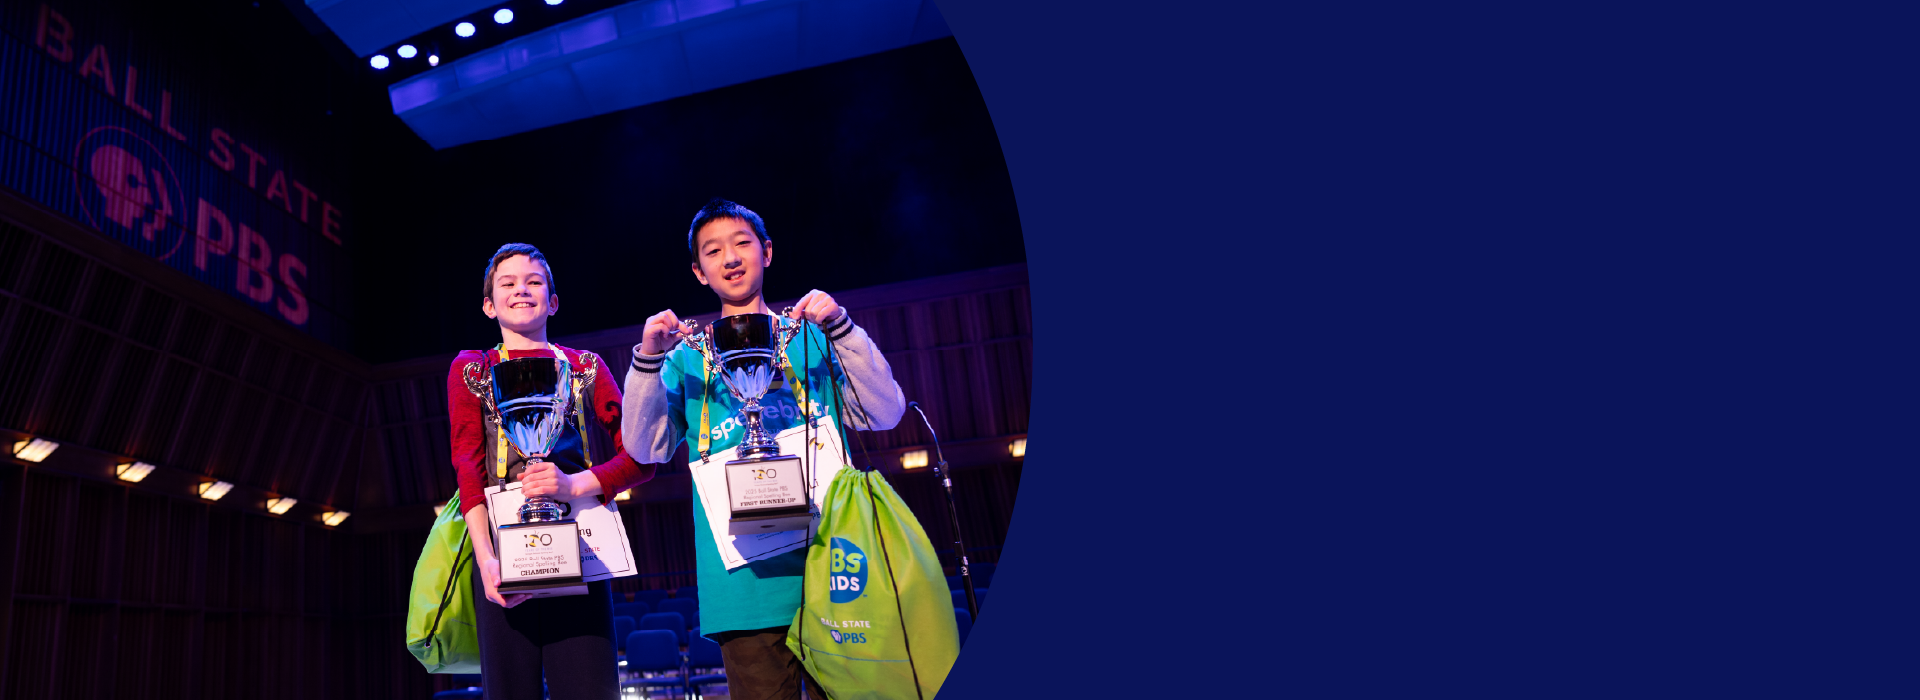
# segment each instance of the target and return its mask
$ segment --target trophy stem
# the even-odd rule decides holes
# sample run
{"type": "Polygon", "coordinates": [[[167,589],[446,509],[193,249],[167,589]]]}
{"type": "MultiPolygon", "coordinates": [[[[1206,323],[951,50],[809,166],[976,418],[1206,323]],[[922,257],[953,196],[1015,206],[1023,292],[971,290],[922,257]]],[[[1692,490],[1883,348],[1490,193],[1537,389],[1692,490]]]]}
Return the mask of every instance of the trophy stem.
{"type": "MultiPolygon", "coordinates": [[[[561,510],[558,505],[550,496],[542,496],[528,497],[518,511],[518,518],[520,523],[539,522],[553,522],[561,520],[561,510]]],[[[527,461],[528,466],[545,461],[539,458],[532,458],[527,461]]]]}
{"type": "Polygon", "coordinates": [[[739,459],[749,459],[777,454],[779,447],[776,440],[765,430],[761,415],[762,411],[758,399],[747,399],[743,412],[746,417],[746,433],[737,452],[739,459]]]}

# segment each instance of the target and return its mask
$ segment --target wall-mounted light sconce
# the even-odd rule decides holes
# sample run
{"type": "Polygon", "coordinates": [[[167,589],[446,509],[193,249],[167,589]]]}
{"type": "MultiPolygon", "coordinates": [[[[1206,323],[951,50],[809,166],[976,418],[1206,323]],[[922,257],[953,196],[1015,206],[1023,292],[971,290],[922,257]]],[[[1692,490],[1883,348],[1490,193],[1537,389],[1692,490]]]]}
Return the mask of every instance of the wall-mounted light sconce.
{"type": "Polygon", "coordinates": [[[1026,438],[1018,438],[1011,443],[1009,448],[1012,456],[1017,459],[1024,458],[1027,442],[1026,438]]]}
{"type": "Polygon", "coordinates": [[[204,482],[198,485],[197,489],[199,494],[203,499],[211,501],[216,501],[228,493],[233,486],[231,483],[220,481],[204,482]]]}
{"type": "Polygon", "coordinates": [[[13,447],[14,456],[25,461],[37,463],[42,461],[59,447],[59,443],[40,438],[33,438],[16,442],[13,447]]]}
{"type": "Polygon", "coordinates": [[[326,514],[323,518],[324,524],[331,527],[337,527],[349,517],[351,513],[344,511],[334,511],[326,514]]]}
{"type": "Polygon", "coordinates": [[[115,466],[117,478],[124,481],[136,483],[142,480],[155,469],[154,465],[143,462],[134,462],[115,466]]]}
{"type": "Polygon", "coordinates": [[[901,463],[904,468],[910,469],[923,468],[927,466],[928,462],[928,450],[916,450],[905,453],[901,456],[901,463]]]}
{"type": "Polygon", "coordinates": [[[297,503],[297,499],[286,497],[280,497],[267,500],[266,505],[269,512],[278,515],[286,513],[291,507],[297,503]]]}

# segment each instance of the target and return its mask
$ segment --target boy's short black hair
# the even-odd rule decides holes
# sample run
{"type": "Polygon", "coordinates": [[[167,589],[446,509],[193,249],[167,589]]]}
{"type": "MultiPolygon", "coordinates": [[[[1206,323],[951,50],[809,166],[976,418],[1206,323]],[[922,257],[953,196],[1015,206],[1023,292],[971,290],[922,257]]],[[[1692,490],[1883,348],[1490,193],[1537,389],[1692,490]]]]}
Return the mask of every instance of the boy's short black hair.
{"type": "Polygon", "coordinates": [[[716,197],[698,211],[690,227],[687,237],[687,245],[693,262],[698,262],[698,253],[695,248],[698,231],[707,224],[717,219],[732,218],[747,222],[764,246],[771,246],[771,240],[766,231],[764,222],[758,214],[737,203],[716,197]]]}
{"type": "Polygon", "coordinates": [[[516,255],[526,255],[532,260],[540,263],[545,271],[545,283],[548,295],[557,294],[551,267],[544,255],[533,245],[522,243],[509,243],[500,247],[492,256],[486,267],[483,294],[485,298],[491,298],[492,286],[492,277],[499,263],[516,255]]]}

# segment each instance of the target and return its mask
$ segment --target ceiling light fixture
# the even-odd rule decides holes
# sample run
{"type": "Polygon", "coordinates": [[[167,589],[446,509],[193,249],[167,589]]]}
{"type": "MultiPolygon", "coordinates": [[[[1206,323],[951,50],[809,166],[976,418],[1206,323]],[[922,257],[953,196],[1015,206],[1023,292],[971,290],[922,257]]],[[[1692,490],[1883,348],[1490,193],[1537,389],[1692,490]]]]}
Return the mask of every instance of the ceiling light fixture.
{"type": "Polygon", "coordinates": [[[155,469],[154,465],[143,462],[133,462],[116,466],[116,475],[118,479],[129,482],[136,483],[142,480],[155,469]]]}
{"type": "Polygon", "coordinates": [[[13,450],[14,456],[25,461],[37,463],[42,461],[53,453],[60,445],[55,442],[40,438],[33,438],[16,442],[13,450]]]}

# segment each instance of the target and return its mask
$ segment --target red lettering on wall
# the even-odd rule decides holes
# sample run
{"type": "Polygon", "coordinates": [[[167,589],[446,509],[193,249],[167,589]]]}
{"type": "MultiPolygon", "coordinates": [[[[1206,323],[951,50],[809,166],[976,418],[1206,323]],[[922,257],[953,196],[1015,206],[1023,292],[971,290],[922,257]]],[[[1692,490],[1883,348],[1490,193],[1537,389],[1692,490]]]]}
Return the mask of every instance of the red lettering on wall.
{"type": "Polygon", "coordinates": [[[299,214],[302,223],[308,223],[308,215],[310,202],[317,201],[319,197],[297,180],[293,180],[293,186],[301,195],[301,203],[299,214]]]}
{"type": "Polygon", "coordinates": [[[256,302],[266,302],[272,299],[274,283],[268,272],[273,261],[272,251],[264,237],[243,222],[239,227],[240,231],[239,252],[236,267],[235,289],[256,302]]]}
{"type": "Polygon", "coordinates": [[[74,52],[71,42],[74,34],[73,27],[64,17],[43,3],[40,7],[39,19],[36,27],[35,38],[36,46],[44,50],[57,61],[67,64],[73,60],[74,52]],[[49,43],[50,39],[57,43],[57,48],[49,43]]]}
{"type": "Polygon", "coordinates": [[[226,215],[219,209],[203,199],[198,199],[196,207],[195,228],[194,263],[197,269],[205,270],[208,254],[223,256],[229,254],[234,242],[232,227],[226,215]],[[217,224],[220,234],[217,238],[208,235],[212,224],[217,224]]]}
{"type": "Polygon", "coordinates": [[[284,209],[291,213],[293,208],[289,199],[283,171],[276,171],[269,183],[265,197],[271,203],[277,195],[284,209]]]}
{"type": "Polygon", "coordinates": [[[136,96],[136,91],[138,71],[133,65],[129,64],[126,69],[126,76],[123,100],[125,106],[139,114],[144,118],[151,121],[153,116],[150,111],[137,103],[136,96]]]}
{"type": "MultiPolygon", "coordinates": [[[[159,125],[165,132],[177,140],[182,142],[186,141],[186,136],[171,125],[171,105],[172,101],[170,91],[162,90],[162,95],[159,125]]],[[[231,161],[231,154],[227,156],[231,161]]]]}
{"type": "Polygon", "coordinates": [[[277,301],[276,307],[282,316],[295,325],[302,325],[307,321],[309,313],[307,302],[302,289],[293,277],[293,273],[297,272],[302,279],[307,275],[306,265],[298,258],[290,254],[282,254],[278,261],[279,280],[293,303],[290,307],[285,299],[277,301]]]}
{"type": "Polygon", "coordinates": [[[266,162],[263,156],[255,151],[244,143],[238,144],[249,160],[248,180],[247,180],[249,188],[257,189],[257,166],[266,162]]]}
{"type": "Polygon", "coordinates": [[[216,127],[211,130],[211,139],[214,145],[209,151],[208,155],[217,165],[227,172],[231,172],[235,166],[235,160],[230,148],[233,143],[233,138],[222,129],[216,127]]]}
{"type": "Polygon", "coordinates": [[[323,210],[321,230],[322,235],[337,245],[342,244],[335,232],[340,228],[340,222],[335,217],[340,211],[328,202],[322,202],[323,210]]]}
{"type": "Polygon", "coordinates": [[[78,73],[79,77],[84,79],[91,75],[99,75],[103,80],[106,92],[111,96],[117,96],[115,82],[111,72],[110,62],[104,46],[96,44],[89,53],[78,73]]]}

